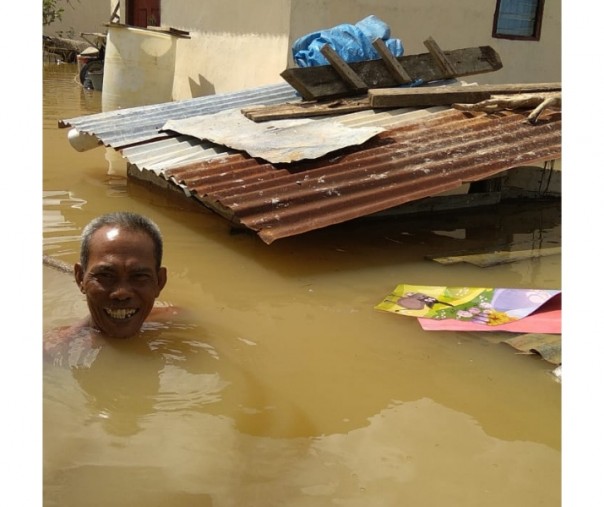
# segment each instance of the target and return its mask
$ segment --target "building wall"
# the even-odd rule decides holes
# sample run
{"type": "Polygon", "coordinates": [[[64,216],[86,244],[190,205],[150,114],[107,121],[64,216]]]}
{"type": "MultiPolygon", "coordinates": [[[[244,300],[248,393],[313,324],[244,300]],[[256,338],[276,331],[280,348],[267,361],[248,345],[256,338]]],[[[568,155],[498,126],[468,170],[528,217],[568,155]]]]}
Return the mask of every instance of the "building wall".
{"type": "Polygon", "coordinates": [[[175,99],[180,99],[215,93],[221,93],[281,82],[280,74],[287,66],[290,8],[290,0],[264,0],[260,1],[240,0],[163,0],[161,7],[162,25],[189,31],[192,39],[178,39],[177,57],[173,95],[175,99]]]}
{"type": "Polygon", "coordinates": [[[526,41],[496,39],[491,36],[496,0],[458,0],[454,2],[418,0],[382,0],[378,3],[371,0],[245,0],[163,0],[162,5],[162,25],[188,30],[192,36],[190,40],[179,40],[173,98],[178,99],[214,93],[220,93],[268,84],[281,82],[280,73],[293,63],[290,47],[297,38],[310,32],[335,26],[342,23],[354,23],[373,13],[391,26],[391,36],[402,40],[407,55],[427,52],[423,41],[432,36],[443,50],[485,45],[491,45],[501,56],[503,68],[496,72],[466,78],[479,83],[561,82],[561,0],[546,0],[540,41],[526,41]]]}
{"type": "Polygon", "coordinates": [[[112,12],[112,0],[71,0],[69,4],[64,0],[58,0],[59,7],[64,9],[61,21],[57,21],[43,28],[43,35],[80,39],[79,35],[81,32],[98,33],[106,32],[104,25],[108,22],[112,12]]]}
{"type": "Polygon", "coordinates": [[[299,37],[310,32],[334,26],[340,23],[354,23],[371,14],[378,16],[391,27],[391,36],[402,40],[406,55],[422,53],[428,51],[422,42],[432,36],[443,50],[486,45],[493,47],[501,57],[503,68],[496,72],[467,78],[480,83],[561,82],[561,0],[545,0],[543,21],[540,41],[524,41],[493,38],[491,34],[497,0],[459,0],[455,1],[399,0],[361,1],[339,0],[292,0],[290,46],[299,37]]]}

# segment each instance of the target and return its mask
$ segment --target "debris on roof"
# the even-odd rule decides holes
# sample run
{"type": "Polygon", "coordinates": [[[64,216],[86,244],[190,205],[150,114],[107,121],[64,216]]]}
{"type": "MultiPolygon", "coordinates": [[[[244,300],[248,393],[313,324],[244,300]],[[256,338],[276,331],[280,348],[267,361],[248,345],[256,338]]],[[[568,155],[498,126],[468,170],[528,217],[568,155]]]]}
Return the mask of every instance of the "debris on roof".
{"type": "MultiPolygon", "coordinates": [[[[502,95],[511,100],[506,105],[513,106],[519,102],[512,101],[520,97],[524,99],[534,97],[540,98],[544,92],[561,92],[561,83],[526,83],[528,84],[479,85],[463,86],[465,85],[435,87],[429,88],[420,87],[416,88],[395,88],[368,90],[369,105],[373,108],[414,107],[425,107],[439,105],[446,105],[451,106],[457,103],[470,104],[479,103],[490,98],[494,95],[502,95]]],[[[533,102],[528,103],[523,101],[521,105],[525,107],[533,106],[533,102]]],[[[477,108],[462,108],[466,110],[490,110],[477,108]]],[[[503,107],[489,109],[493,111],[503,109],[503,107]]]]}
{"type": "Polygon", "coordinates": [[[331,64],[308,67],[291,67],[282,72],[281,77],[295,88],[305,100],[323,99],[357,95],[365,92],[369,89],[396,87],[402,85],[421,84],[453,78],[492,72],[501,69],[503,65],[497,52],[491,46],[484,46],[445,51],[441,50],[432,37],[423,42],[430,52],[415,55],[393,56],[380,43],[380,39],[376,39],[373,44],[383,58],[379,59],[347,63],[327,44],[321,50],[331,64]]]}
{"type": "Polygon", "coordinates": [[[367,95],[329,100],[316,100],[245,108],[240,111],[250,119],[257,122],[290,118],[314,117],[363,111],[373,109],[444,106],[450,106],[461,110],[493,112],[498,110],[533,107],[539,106],[544,100],[555,97],[559,99],[558,104],[551,100],[548,105],[561,105],[561,83],[541,83],[490,85],[473,85],[442,83],[438,86],[425,86],[413,88],[389,88],[368,90],[367,95]]]}

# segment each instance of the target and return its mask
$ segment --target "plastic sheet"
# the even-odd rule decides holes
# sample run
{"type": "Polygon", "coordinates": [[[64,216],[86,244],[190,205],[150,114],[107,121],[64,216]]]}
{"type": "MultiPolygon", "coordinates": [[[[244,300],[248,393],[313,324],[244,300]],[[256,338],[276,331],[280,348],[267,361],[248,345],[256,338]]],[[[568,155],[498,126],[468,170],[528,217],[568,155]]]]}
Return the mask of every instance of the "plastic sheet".
{"type": "Polygon", "coordinates": [[[330,64],[320,51],[325,44],[330,45],[345,62],[354,62],[381,58],[379,54],[373,47],[372,42],[377,38],[383,39],[387,47],[396,58],[403,55],[404,50],[401,40],[394,38],[390,38],[390,29],[388,25],[372,14],[355,24],[341,24],[329,29],[312,32],[296,40],[292,47],[294,62],[300,67],[309,67],[330,64]]]}

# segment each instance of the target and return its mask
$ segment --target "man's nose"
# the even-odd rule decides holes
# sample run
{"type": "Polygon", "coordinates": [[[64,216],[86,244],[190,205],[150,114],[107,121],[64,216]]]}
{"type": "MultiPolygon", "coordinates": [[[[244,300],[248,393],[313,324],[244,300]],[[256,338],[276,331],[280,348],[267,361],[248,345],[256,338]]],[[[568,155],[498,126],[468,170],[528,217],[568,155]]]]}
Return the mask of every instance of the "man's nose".
{"type": "Polygon", "coordinates": [[[112,288],[110,295],[111,299],[125,300],[132,297],[133,292],[131,283],[126,279],[119,279],[112,288]]]}

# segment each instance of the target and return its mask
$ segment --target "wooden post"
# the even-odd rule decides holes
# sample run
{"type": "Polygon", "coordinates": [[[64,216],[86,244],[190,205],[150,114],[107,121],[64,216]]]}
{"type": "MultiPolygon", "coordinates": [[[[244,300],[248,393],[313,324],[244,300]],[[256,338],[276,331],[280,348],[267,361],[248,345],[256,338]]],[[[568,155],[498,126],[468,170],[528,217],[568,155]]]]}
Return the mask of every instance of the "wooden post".
{"type": "Polygon", "coordinates": [[[372,43],[373,47],[377,50],[392,75],[400,84],[404,84],[412,82],[412,78],[408,74],[400,63],[388,49],[386,45],[382,39],[377,38],[372,43]]]}
{"type": "Polygon", "coordinates": [[[352,88],[359,92],[365,92],[368,88],[365,83],[336,52],[332,47],[326,44],[322,47],[321,52],[326,58],[342,79],[352,88]]]}
{"type": "Polygon", "coordinates": [[[449,61],[444,53],[433,38],[429,37],[424,43],[427,48],[434,59],[443,72],[447,77],[452,77],[456,75],[456,71],[454,65],[449,61]]]}

